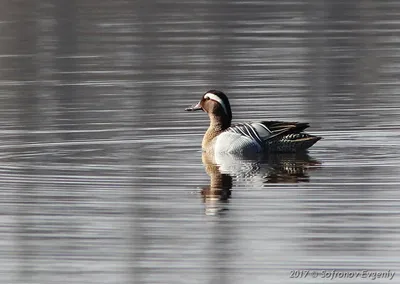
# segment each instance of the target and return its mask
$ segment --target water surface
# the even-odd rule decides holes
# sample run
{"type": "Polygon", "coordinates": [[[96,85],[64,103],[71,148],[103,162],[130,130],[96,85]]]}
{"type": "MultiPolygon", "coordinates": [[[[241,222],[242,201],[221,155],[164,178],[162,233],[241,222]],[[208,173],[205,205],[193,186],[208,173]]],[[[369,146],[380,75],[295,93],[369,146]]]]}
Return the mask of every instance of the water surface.
{"type": "Polygon", "coordinates": [[[3,283],[365,283],[373,280],[355,279],[290,278],[292,270],[395,271],[394,280],[378,279],[373,283],[395,283],[400,276],[399,177],[400,151],[399,20],[400,7],[396,1],[324,1],[316,4],[311,1],[180,1],[62,1],[6,1],[0,14],[0,149],[0,252],[0,278],[3,283]],[[186,113],[182,109],[198,101],[207,89],[221,89],[229,95],[234,113],[234,122],[278,119],[310,122],[310,133],[324,137],[304,156],[269,157],[258,161],[245,161],[223,171],[203,161],[199,145],[209,120],[204,113],[186,113]]]}

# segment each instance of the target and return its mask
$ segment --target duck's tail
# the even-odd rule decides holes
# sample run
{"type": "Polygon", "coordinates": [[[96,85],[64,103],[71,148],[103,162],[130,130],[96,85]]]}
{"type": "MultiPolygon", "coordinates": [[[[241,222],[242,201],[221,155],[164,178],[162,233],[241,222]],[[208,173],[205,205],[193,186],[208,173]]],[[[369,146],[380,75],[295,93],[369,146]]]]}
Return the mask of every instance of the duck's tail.
{"type": "Polygon", "coordinates": [[[308,134],[309,133],[300,132],[302,133],[295,133],[289,134],[284,136],[279,139],[273,139],[267,142],[267,146],[269,151],[280,152],[294,152],[305,151],[321,139],[321,137],[308,134]]]}

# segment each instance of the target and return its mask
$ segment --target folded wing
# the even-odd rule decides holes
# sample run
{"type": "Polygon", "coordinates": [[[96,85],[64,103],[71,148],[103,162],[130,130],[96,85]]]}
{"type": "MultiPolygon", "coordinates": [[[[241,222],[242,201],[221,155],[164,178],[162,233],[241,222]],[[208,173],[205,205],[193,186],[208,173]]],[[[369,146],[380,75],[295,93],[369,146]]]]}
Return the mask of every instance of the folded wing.
{"type": "Polygon", "coordinates": [[[258,143],[263,144],[265,141],[275,139],[280,139],[285,136],[291,134],[296,133],[300,133],[310,125],[307,123],[289,122],[275,121],[261,121],[263,122],[247,123],[243,123],[232,126],[225,131],[241,134],[257,141],[258,143]]]}

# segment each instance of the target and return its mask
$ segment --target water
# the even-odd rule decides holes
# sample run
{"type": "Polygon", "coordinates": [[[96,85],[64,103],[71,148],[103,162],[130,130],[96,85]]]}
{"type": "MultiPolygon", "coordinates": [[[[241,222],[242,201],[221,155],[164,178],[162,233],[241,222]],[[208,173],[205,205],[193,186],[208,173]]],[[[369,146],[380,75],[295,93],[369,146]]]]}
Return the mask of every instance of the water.
{"type": "Polygon", "coordinates": [[[399,175],[400,68],[399,27],[400,5],[395,1],[279,1],[180,1],[61,1],[21,1],[4,2],[0,14],[0,134],[0,217],[0,283],[370,283],[373,278],[333,279],[322,278],[322,271],[391,271],[396,273],[393,279],[376,279],[373,283],[395,283],[400,276],[399,175]],[[306,156],[280,155],[257,160],[228,163],[220,171],[203,156],[199,147],[209,119],[203,113],[186,113],[183,109],[199,100],[207,89],[222,89],[230,97],[235,121],[279,119],[310,122],[309,132],[323,137],[306,156]],[[311,273],[320,272],[316,279],[311,273]]]}

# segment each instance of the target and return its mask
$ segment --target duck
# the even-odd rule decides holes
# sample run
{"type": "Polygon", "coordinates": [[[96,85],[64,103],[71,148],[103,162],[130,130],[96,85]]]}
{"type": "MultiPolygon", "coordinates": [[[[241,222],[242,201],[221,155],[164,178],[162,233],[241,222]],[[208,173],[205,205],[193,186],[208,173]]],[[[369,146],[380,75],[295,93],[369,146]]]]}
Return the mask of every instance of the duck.
{"type": "Polygon", "coordinates": [[[208,114],[210,120],[210,124],[204,135],[202,142],[202,148],[203,152],[216,153],[223,153],[235,155],[251,155],[257,153],[290,153],[306,151],[323,137],[316,136],[307,133],[303,131],[309,127],[309,123],[276,121],[267,121],[251,122],[232,124],[232,111],[228,97],[221,90],[208,90],[202,97],[198,103],[185,109],[187,111],[198,111],[202,110],[208,114]]]}

